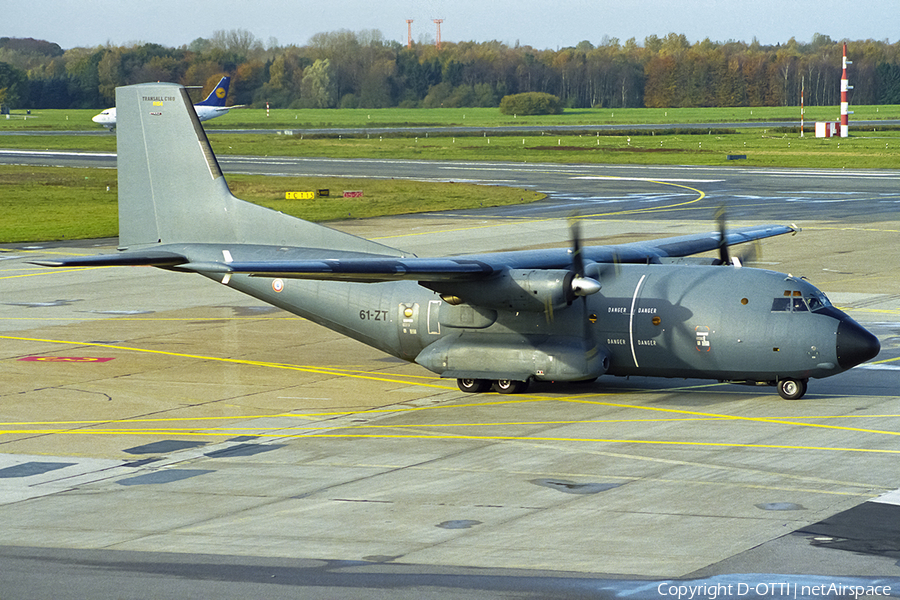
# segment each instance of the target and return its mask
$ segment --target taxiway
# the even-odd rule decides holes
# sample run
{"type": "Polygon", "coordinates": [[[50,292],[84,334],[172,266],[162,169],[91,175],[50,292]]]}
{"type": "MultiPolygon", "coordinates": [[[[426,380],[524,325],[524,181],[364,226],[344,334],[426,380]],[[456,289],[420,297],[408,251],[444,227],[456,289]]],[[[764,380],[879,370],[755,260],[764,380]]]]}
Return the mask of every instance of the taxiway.
{"type": "MultiPolygon", "coordinates": [[[[739,213],[735,226],[776,219],[789,203],[804,233],[766,241],[760,266],[806,276],[881,339],[883,350],[873,363],[811,385],[803,401],[786,402],[772,390],[706,382],[602,378],[592,385],[535,385],[524,396],[468,395],[419,367],[392,358],[199,277],[141,268],[50,270],[25,262],[54,255],[107,252],[113,243],[8,245],[0,250],[0,359],[4,380],[0,401],[0,587],[18,597],[77,596],[81,591],[183,589],[193,594],[342,597],[420,597],[424,591],[457,597],[538,594],[544,597],[601,597],[616,590],[655,598],[657,582],[681,579],[721,581],[751,573],[813,581],[859,577],[894,582],[900,592],[896,550],[871,550],[885,511],[897,516],[898,388],[900,290],[896,270],[896,172],[858,175],[839,202],[816,179],[799,172],[746,182],[704,169],[600,178],[586,167],[547,166],[530,176],[543,178],[548,201],[526,207],[353,221],[335,227],[426,255],[568,244],[566,215],[580,205],[586,240],[620,240],[712,230],[711,213],[726,194],[755,218],[739,213]],[[840,549],[855,530],[859,543],[840,549]]],[[[520,174],[478,169],[485,181],[515,180],[520,174]]]]}

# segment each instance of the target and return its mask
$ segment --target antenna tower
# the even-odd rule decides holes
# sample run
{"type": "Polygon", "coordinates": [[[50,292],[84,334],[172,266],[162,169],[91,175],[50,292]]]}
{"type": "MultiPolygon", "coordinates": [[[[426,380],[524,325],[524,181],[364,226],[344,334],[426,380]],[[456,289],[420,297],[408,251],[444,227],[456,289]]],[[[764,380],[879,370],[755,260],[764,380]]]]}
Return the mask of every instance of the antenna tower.
{"type": "Polygon", "coordinates": [[[847,59],[847,46],[844,42],[843,47],[842,69],[841,88],[840,125],[840,137],[844,138],[849,137],[848,115],[853,112],[848,110],[849,103],[848,100],[848,91],[854,87],[848,84],[847,65],[853,63],[847,59]]]}
{"type": "Polygon", "coordinates": [[[406,20],[408,27],[408,28],[407,48],[411,48],[411,25],[414,21],[412,19],[408,19],[406,20]]]}
{"type": "Polygon", "coordinates": [[[445,19],[433,19],[433,21],[436,25],[436,46],[439,51],[441,48],[441,24],[445,19]]]}

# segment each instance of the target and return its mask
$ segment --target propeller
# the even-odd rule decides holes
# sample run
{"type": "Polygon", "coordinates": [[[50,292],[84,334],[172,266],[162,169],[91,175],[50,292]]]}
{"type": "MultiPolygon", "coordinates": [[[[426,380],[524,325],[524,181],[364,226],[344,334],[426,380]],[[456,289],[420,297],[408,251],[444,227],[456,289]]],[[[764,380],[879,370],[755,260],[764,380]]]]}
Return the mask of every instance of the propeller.
{"type": "Polygon", "coordinates": [[[726,239],[726,213],[724,205],[721,205],[717,211],[715,217],[718,223],[719,239],[718,243],[719,259],[722,265],[727,265],[731,263],[728,246],[726,239]]]}
{"type": "Polygon", "coordinates": [[[575,274],[571,284],[573,294],[581,299],[581,306],[582,338],[585,366],[590,365],[599,358],[602,362],[604,372],[608,366],[608,358],[604,355],[600,355],[600,350],[592,333],[587,296],[597,293],[601,290],[601,283],[596,278],[585,275],[588,267],[599,276],[601,271],[594,262],[586,265],[582,248],[581,229],[581,223],[574,215],[570,220],[570,233],[572,240],[572,269],[575,274]]]}
{"type": "Polygon", "coordinates": [[[719,238],[718,247],[720,264],[725,265],[732,265],[738,268],[742,267],[743,264],[758,260],[761,254],[761,244],[758,240],[739,255],[731,256],[729,251],[729,247],[726,240],[726,211],[723,204],[717,211],[715,217],[718,224],[719,238]]]}
{"type": "Polygon", "coordinates": [[[600,282],[595,279],[585,275],[585,264],[581,241],[581,226],[580,221],[576,218],[572,217],[570,220],[570,233],[572,240],[572,247],[571,251],[572,259],[572,269],[575,274],[571,284],[572,293],[576,296],[583,297],[599,292],[601,288],[600,282]]]}

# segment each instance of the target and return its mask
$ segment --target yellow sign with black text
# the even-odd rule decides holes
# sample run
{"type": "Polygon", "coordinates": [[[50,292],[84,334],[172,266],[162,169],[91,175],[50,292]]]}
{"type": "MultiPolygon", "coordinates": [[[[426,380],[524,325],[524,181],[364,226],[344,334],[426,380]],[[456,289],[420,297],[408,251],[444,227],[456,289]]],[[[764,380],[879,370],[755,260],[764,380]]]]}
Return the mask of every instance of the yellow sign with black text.
{"type": "Polygon", "coordinates": [[[309,191],[305,191],[301,192],[285,192],[285,199],[290,200],[310,200],[315,198],[315,192],[309,191]]]}

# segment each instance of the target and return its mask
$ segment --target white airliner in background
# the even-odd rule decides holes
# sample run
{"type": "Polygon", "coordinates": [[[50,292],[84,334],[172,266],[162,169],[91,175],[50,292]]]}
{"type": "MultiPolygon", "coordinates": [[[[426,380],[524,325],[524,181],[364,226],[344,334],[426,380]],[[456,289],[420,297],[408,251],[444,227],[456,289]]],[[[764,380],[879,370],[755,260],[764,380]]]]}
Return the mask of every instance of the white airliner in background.
{"type": "MultiPolygon", "coordinates": [[[[205,121],[226,114],[230,109],[242,107],[246,105],[229,106],[225,106],[230,81],[230,77],[225,76],[221,79],[211,93],[201,102],[194,105],[194,108],[200,121],[205,121]]],[[[109,128],[112,132],[116,125],[116,108],[114,107],[103,111],[92,118],[92,121],[109,128]]]]}

